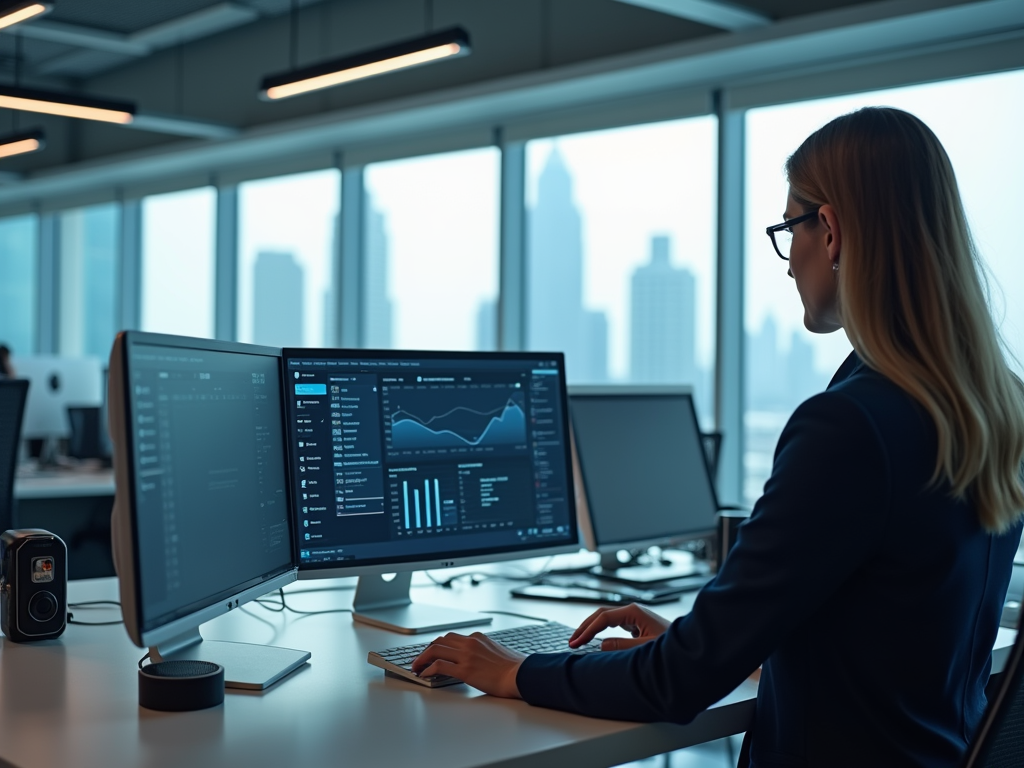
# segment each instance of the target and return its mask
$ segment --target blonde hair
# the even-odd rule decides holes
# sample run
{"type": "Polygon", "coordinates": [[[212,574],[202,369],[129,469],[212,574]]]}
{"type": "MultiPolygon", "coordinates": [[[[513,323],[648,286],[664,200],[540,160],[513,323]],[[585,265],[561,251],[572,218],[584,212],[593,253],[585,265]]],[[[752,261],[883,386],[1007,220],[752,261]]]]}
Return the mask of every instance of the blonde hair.
{"type": "Polygon", "coordinates": [[[921,120],[903,111],[889,108],[866,108],[835,119],[808,137],[786,163],[792,197],[807,208],[829,203],[835,210],[842,236],[837,300],[843,325],[860,359],[910,394],[928,412],[937,430],[938,448],[932,483],[947,479],[954,497],[970,499],[985,530],[1003,533],[1024,515],[1024,491],[1021,462],[1024,457],[1024,386],[1006,364],[979,275],[980,263],[970,234],[951,163],[936,136],[921,120]]]}

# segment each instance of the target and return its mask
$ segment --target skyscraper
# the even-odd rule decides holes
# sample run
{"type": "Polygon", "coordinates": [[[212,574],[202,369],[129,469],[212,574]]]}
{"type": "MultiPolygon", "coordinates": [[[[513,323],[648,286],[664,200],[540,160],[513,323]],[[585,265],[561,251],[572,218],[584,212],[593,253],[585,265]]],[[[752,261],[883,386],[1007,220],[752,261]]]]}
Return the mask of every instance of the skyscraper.
{"type": "Polygon", "coordinates": [[[695,345],[696,335],[695,277],[689,270],[672,266],[670,259],[670,239],[662,234],[651,238],[651,262],[636,269],[631,280],[631,377],[634,381],[652,383],[679,383],[698,386],[695,345]]]}
{"type": "Polygon", "coordinates": [[[556,147],[550,154],[539,179],[536,205],[529,214],[528,253],[529,303],[528,341],[531,349],[565,351],[567,372],[576,381],[604,381],[607,377],[608,338],[607,319],[603,313],[584,309],[582,300],[583,266],[581,215],[573,199],[572,177],[556,147]]]}
{"type": "Polygon", "coordinates": [[[390,348],[393,343],[393,309],[388,287],[388,271],[390,256],[386,217],[374,207],[372,199],[368,193],[365,198],[364,241],[363,265],[364,275],[363,313],[364,345],[369,348],[390,348]]]}
{"type": "Polygon", "coordinates": [[[270,346],[300,346],[304,344],[304,271],[290,252],[259,251],[254,266],[253,342],[270,346]]]}

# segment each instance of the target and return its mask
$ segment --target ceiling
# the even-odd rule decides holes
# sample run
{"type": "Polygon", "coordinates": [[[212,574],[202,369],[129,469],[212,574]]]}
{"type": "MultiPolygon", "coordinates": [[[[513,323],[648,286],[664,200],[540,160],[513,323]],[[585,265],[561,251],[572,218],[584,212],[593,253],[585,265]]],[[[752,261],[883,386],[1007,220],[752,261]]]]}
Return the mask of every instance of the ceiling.
{"type": "MultiPolygon", "coordinates": [[[[0,135],[12,128],[42,127],[48,135],[45,151],[0,161],[0,174],[10,180],[73,165],[196,140],[216,140],[293,121],[432,93],[581,67],[597,62],[735,34],[730,14],[738,8],[765,29],[801,17],[817,17],[852,6],[893,5],[852,0],[742,0],[742,4],[712,0],[56,0],[51,14],[0,32],[0,82],[80,92],[137,103],[140,117],[130,128],[0,110],[0,135]],[[266,75],[402,40],[454,24],[467,28],[473,40],[473,56],[271,104],[256,99],[257,84],[266,75]]],[[[940,7],[963,4],[966,0],[900,0],[896,4],[940,7]]]]}

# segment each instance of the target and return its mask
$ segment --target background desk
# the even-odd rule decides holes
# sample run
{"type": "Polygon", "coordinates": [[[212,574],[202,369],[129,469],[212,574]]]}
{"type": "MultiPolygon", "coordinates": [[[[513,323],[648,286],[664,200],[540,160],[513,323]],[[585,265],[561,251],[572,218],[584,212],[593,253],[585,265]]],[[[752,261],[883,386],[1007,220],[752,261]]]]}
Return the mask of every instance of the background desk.
{"type": "MultiPolygon", "coordinates": [[[[367,651],[431,638],[401,636],[354,623],[346,613],[313,615],[277,614],[251,604],[203,627],[207,638],[275,644],[311,650],[312,662],[263,693],[228,692],[224,706],[192,713],[159,713],[137,707],[137,662],[144,652],[131,644],[122,626],[98,627],[69,626],[62,639],[19,646],[4,638],[0,647],[0,756],[20,768],[177,766],[317,766],[451,768],[470,766],[560,766],[610,766],[743,731],[753,715],[756,684],[749,682],[687,726],[624,723],[591,719],[485,696],[463,685],[431,690],[388,677],[366,663],[367,651]]],[[[508,583],[488,582],[476,587],[413,587],[416,600],[466,608],[505,610],[574,623],[588,615],[591,607],[509,598],[508,583]]],[[[351,606],[352,590],[293,594],[306,590],[354,583],[350,580],[293,584],[288,602],[301,609],[351,606]]],[[[72,583],[71,601],[116,597],[116,581],[105,579],[72,583]]],[[[494,616],[493,629],[529,622],[507,616],[494,616]]],[[[76,618],[96,621],[107,614],[78,608],[76,618]]],[[[663,607],[680,614],[690,607],[693,597],[663,607]]]]}
{"type": "Polygon", "coordinates": [[[69,549],[69,574],[72,579],[94,578],[114,575],[110,546],[110,518],[114,494],[113,474],[111,470],[61,470],[16,475],[14,490],[16,503],[14,527],[41,528],[54,532],[64,540],[69,549]]]}

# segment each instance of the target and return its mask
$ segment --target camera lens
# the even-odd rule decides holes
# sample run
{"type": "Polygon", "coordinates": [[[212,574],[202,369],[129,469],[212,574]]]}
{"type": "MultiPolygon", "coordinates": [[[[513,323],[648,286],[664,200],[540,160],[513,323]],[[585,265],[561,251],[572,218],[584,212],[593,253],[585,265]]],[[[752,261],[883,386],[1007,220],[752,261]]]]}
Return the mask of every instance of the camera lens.
{"type": "Polygon", "coordinates": [[[53,619],[57,612],[58,608],[58,604],[57,600],[53,594],[46,591],[42,591],[32,596],[29,601],[28,606],[28,612],[30,617],[36,621],[41,622],[45,622],[53,619]]]}

